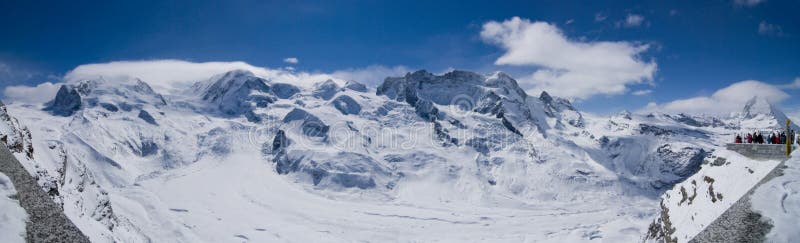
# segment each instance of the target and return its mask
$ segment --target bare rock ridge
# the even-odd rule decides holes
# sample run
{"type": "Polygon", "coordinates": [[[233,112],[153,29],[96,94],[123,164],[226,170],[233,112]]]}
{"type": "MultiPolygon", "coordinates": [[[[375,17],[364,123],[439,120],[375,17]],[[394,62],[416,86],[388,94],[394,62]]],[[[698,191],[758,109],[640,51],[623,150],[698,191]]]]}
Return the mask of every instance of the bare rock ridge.
{"type": "Polygon", "coordinates": [[[52,201],[48,195],[41,189],[34,178],[28,173],[11,153],[4,143],[0,148],[0,172],[7,175],[11,180],[17,190],[20,204],[29,215],[29,221],[26,225],[26,242],[90,242],[88,238],[70,221],[64,213],[62,208],[52,201]]]}

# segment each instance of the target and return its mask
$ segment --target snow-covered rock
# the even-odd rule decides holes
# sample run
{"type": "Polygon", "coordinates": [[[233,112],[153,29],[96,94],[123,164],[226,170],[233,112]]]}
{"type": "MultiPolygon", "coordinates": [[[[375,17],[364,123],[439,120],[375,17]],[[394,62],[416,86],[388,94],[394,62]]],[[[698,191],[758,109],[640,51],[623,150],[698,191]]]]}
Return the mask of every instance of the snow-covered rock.
{"type": "MultiPolygon", "coordinates": [[[[202,94],[202,100],[206,101],[216,106],[223,113],[227,115],[234,116],[249,114],[256,108],[263,108],[276,100],[275,96],[271,91],[270,87],[266,84],[266,80],[255,76],[251,72],[242,70],[234,70],[221,75],[218,75],[204,82],[198,83],[193,86],[193,90],[198,93],[202,94]]],[[[291,92],[291,88],[284,88],[280,91],[285,95],[291,92]]]]}
{"type": "Polygon", "coordinates": [[[367,88],[366,85],[363,84],[355,81],[350,80],[345,83],[344,88],[359,92],[367,92],[367,88]]]}
{"type": "Polygon", "coordinates": [[[326,81],[317,85],[312,93],[314,97],[316,97],[321,99],[328,100],[332,98],[340,89],[340,87],[334,81],[330,79],[326,81]]]}
{"type": "MultiPolygon", "coordinates": [[[[741,128],[745,130],[760,130],[776,129],[778,130],[785,129],[787,117],[783,112],[768,101],[762,97],[754,96],[747,102],[738,118],[741,128]]],[[[796,130],[800,130],[796,124],[792,124],[792,128],[796,130]]]]}

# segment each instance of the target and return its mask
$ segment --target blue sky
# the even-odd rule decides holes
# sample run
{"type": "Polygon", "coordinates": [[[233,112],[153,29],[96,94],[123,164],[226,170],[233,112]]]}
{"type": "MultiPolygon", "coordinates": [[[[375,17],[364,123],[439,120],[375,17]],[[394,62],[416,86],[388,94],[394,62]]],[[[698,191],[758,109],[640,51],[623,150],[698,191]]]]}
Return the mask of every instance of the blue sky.
{"type": "MultiPolygon", "coordinates": [[[[255,66],[273,68],[292,66],[298,71],[331,73],[340,70],[356,70],[371,66],[440,72],[454,68],[485,72],[499,70],[507,72],[520,81],[526,89],[571,87],[552,83],[570,81],[565,78],[532,78],[532,74],[542,70],[582,74],[618,77],[611,67],[599,70],[574,64],[580,59],[557,62],[560,49],[543,56],[500,63],[500,57],[516,53],[525,56],[529,46],[541,45],[536,37],[523,40],[508,40],[503,37],[482,35],[489,23],[510,27],[515,16],[529,28],[555,29],[572,47],[596,46],[601,54],[606,52],[598,43],[615,43],[639,50],[619,54],[641,65],[623,66],[629,71],[616,80],[598,80],[597,86],[620,83],[625,90],[572,92],[579,108],[600,113],[616,112],[622,109],[639,110],[652,102],[651,107],[667,109],[672,101],[703,97],[714,99],[714,92],[744,80],[757,80],[778,88],[763,93],[783,92],[787,96],[776,100],[785,110],[800,107],[798,88],[790,85],[800,74],[800,1],[719,0],[715,1],[615,1],[607,3],[596,1],[510,1],[501,3],[486,1],[433,2],[429,1],[326,1],[314,2],[292,1],[168,1],[41,2],[37,1],[0,1],[0,86],[35,85],[46,81],[55,82],[78,65],[126,60],[176,59],[197,62],[220,61],[243,61],[255,66]],[[296,57],[299,62],[295,64],[283,62],[287,57],[296,57]],[[642,74],[640,69],[649,65],[655,68],[642,74]]],[[[603,55],[589,56],[594,67],[608,62],[603,55]]]]}

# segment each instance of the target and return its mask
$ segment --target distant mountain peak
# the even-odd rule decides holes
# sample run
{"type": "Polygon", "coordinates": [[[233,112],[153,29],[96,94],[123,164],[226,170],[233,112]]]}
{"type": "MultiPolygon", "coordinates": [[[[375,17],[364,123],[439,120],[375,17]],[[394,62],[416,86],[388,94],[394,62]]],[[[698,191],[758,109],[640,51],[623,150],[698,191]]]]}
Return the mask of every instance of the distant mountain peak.
{"type": "MultiPolygon", "coordinates": [[[[758,96],[754,96],[746,102],[741,113],[742,123],[742,128],[768,128],[777,129],[784,128],[787,117],[780,109],[765,98],[758,96]]],[[[794,129],[798,128],[797,124],[792,124],[794,129]]]]}

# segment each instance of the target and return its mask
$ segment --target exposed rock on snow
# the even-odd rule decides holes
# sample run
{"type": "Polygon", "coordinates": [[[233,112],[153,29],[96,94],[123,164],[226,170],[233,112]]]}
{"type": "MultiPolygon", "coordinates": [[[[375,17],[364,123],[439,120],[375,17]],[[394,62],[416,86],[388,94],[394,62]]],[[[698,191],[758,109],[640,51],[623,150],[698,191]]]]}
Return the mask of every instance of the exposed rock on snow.
{"type": "Polygon", "coordinates": [[[49,111],[54,115],[65,116],[69,116],[81,108],[81,97],[76,90],[72,87],[68,85],[62,85],[56,95],[55,99],[47,104],[45,110],[49,111]]]}
{"type": "Polygon", "coordinates": [[[281,99],[288,99],[292,97],[294,95],[301,92],[301,90],[297,87],[296,86],[284,83],[273,83],[271,86],[272,90],[277,97],[281,99]]]}
{"type": "Polygon", "coordinates": [[[145,110],[140,110],[140,111],[137,116],[139,118],[150,124],[158,126],[156,125],[158,125],[154,118],[145,110]]]}
{"type": "Polygon", "coordinates": [[[545,109],[545,114],[551,117],[558,117],[562,120],[567,121],[571,125],[577,127],[583,127],[584,123],[582,115],[576,110],[568,100],[561,98],[554,98],[547,93],[548,92],[543,91],[540,95],[539,99],[541,100],[544,105],[545,109]]]}
{"type": "Polygon", "coordinates": [[[344,86],[345,89],[348,89],[359,92],[367,92],[367,88],[364,84],[354,81],[350,80],[352,81],[347,81],[344,86]]]}
{"type": "Polygon", "coordinates": [[[317,117],[299,108],[295,108],[284,117],[283,120],[284,123],[289,123],[295,121],[300,121],[300,126],[303,135],[313,137],[326,137],[330,127],[317,117]]]}
{"type": "Polygon", "coordinates": [[[324,100],[328,100],[332,98],[339,90],[340,89],[338,85],[332,80],[328,80],[318,85],[317,86],[313,92],[313,96],[324,100]]]}
{"type": "Polygon", "coordinates": [[[361,105],[352,98],[346,95],[341,95],[331,101],[331,102],[335,108],[345,115],[359,114],[361,111],[361,105]]]}

